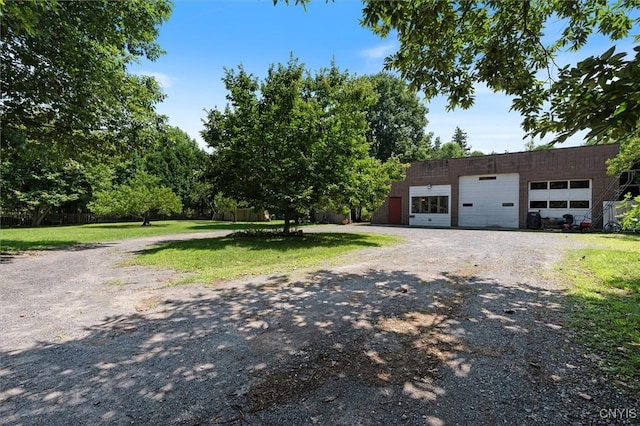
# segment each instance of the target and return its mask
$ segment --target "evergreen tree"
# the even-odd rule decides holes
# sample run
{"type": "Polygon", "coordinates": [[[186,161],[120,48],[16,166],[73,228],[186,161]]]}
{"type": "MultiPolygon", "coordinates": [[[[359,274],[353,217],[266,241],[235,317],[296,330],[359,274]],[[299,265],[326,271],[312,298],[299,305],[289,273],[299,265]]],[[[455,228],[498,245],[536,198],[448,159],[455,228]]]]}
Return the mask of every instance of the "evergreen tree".
{"type": "Polygon", "coordinates": [[[452,138],[451,142],[456,143],[462,150],[465,155],[468,155],[470,151],[470,147],[467,142],[468,138],[467,133],[458,127],[456,127],[452,138]]]}

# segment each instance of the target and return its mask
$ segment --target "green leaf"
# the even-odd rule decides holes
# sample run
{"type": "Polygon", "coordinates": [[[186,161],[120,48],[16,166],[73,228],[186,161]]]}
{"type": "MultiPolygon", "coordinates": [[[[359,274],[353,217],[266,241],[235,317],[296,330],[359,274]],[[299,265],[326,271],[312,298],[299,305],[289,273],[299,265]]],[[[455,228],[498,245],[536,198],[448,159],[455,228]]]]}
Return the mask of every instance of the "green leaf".
{"type": "Polygon", "coordinates": [[[608,61],[611,57],[613,54],[615,50],[615,46],[613,46],[605,52],[601,57],[602,60],[604,61],[608,61]]]}
{"type": "Polygon", "coordinates": [[[617,116],[623,112],[627,109],[627,102],[623,102],[619,105],[618,105],[614,112],[614,117],[617,116]]]}

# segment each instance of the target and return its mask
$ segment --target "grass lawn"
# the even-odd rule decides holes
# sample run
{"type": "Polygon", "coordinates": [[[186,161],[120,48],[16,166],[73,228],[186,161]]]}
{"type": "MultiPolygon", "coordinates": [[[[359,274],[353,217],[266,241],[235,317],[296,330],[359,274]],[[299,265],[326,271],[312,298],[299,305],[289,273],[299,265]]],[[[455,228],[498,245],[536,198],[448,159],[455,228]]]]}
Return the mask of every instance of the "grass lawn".
{"type": "Polygon", "coordinates": [[[635,393],[640,393],[640,235],[594,235],[583,236],[591,248],[576,251],[570,254],[567,262],[563,263],[562,270],[572,285],[569,296],[576,307],[573,313],[574,326],[579,332],[581,337],[602,359],[603,366],[615,377],[624,383],[635,393]]]}
{"type": "Polygon", "coordinates": [[[225,230],[257,229],[282,227],[282,221],[264,223],[201,221],[154,221],[150,226],[142,227],[140,222],[99,224],[26,228],[16,228],[0,229],[0,253],[11,253],[29,250],[41,250],[65,247],[77,244],[114,241],[134,238],[173,234],[225,230]]]}
{"type": "Polygon", "coordinates": [[[195,274],[180,283],[197,281],[207,283],[222,279],[227,279],[247,275],[281,273],[299,269],[345,262],[350,260],[343,255],[350,251],[372,247],[380,247],[400,242],[401,238],[387,235],[356,233],[307,233],[300,237],[261,236],[257,237],[225,237],[164,243],[143,252],[131,260],[132,264],[169,268],[182,272],[195,274]]]}

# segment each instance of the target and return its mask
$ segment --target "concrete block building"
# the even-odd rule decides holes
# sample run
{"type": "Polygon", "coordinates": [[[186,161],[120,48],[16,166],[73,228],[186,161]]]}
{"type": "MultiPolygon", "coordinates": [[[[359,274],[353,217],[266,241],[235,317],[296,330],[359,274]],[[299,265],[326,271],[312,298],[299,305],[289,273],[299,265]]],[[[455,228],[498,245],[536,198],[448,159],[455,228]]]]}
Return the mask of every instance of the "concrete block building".
{"type": "MultiPolygon", "coordinates": [[[[439,160],[413,162],[407,171],[405,180],[393,184],[387,200],[372,216],[372,223],[432,227],[513,228],[526,228],[529,212],[540,212],[542,217],[560,217],[564,214],[571,214],[578,218],[602,218],[604,203],[616,199],[619,179],[608,176],[606,172],[606,160],[618,154],[619,144],[586,146],[439,160]]],[[[598,220],[593,227],[602,227],[602,220],[598,220]]]]}

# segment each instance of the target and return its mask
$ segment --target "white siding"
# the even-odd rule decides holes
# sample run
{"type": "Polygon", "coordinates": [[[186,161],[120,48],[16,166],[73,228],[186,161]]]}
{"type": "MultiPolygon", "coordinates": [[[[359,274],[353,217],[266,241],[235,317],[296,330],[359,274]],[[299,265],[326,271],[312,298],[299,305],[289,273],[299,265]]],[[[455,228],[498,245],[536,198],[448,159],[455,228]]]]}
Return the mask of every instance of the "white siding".
{"type": "Polygon", "coordinates": [[[411,186],[409,189],[409,226],[416,226],[451,227],[451,185],[434,185],[432,186],[411,186]],[[446,213],[414,213],[412,210],[412,199],[415,197],[441,197],[445,195],[448,199],[446,213]]]}
{"type": "Polygon", "coordinates": [[[465,176],[459,177],[459,226],[478,227],[519,228],[519,174],[514,174],[504,174],[465,176]]]}

